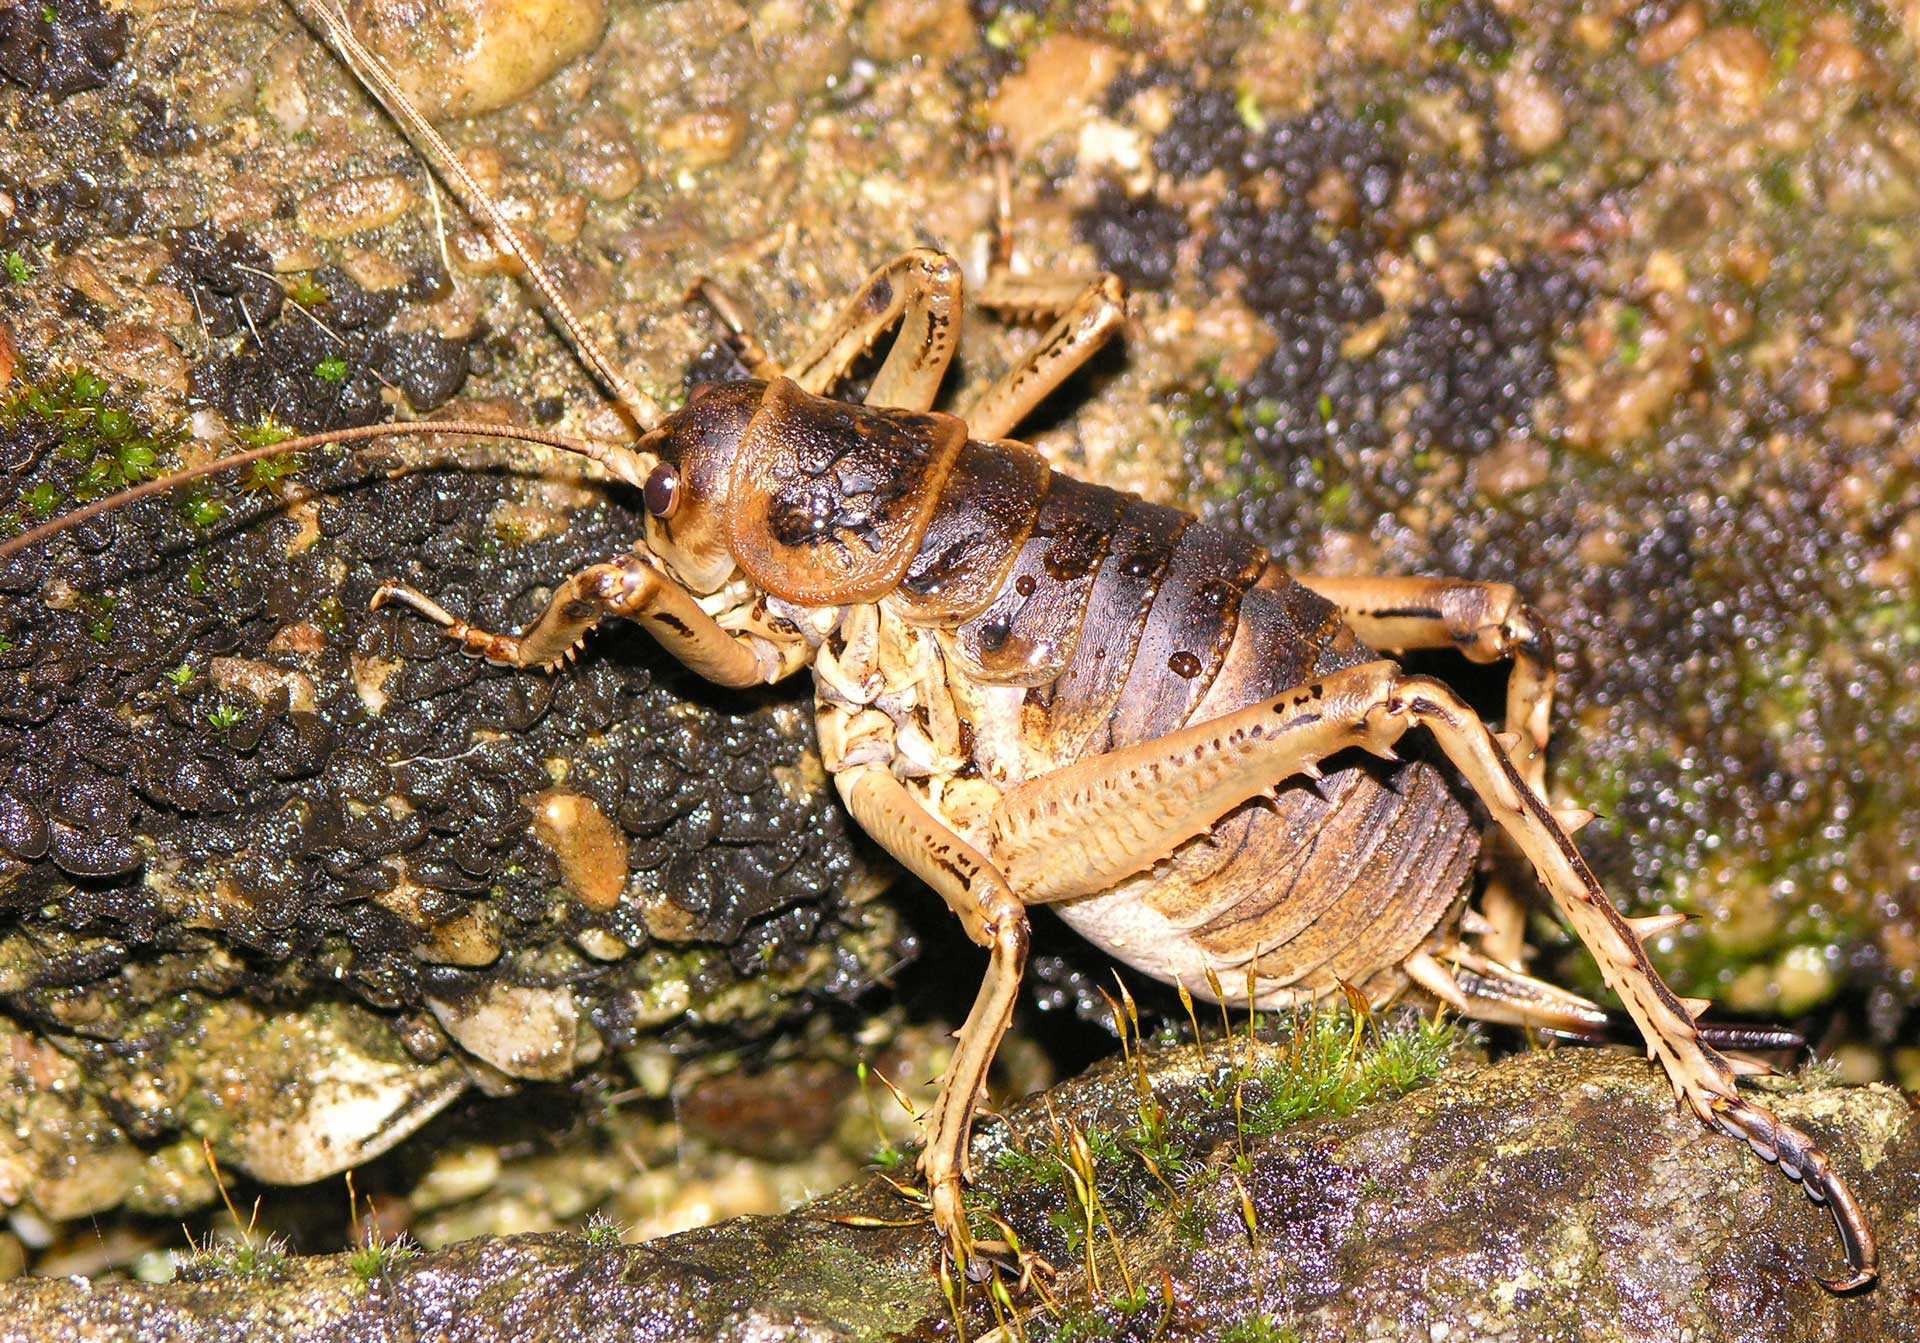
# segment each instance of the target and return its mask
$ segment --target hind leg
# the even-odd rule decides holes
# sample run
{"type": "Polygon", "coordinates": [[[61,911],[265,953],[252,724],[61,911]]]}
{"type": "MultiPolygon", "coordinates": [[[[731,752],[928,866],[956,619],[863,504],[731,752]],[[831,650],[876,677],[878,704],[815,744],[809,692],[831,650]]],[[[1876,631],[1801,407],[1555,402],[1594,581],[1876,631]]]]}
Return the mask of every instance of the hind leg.
{"type": "MultiPolygon", "coordinates": [[[[1344,622],[1369,646],[1388,652],[1456,647],[1467,660],[1484,665],[1510,660],[1504,731],[1518,737],[1512,755],[1530,789],[1547,797],[1546,757],[1556,676],[1550,631],[1511,585],[1451,578],[1305,576],[1297,581],[1335,604],[1344,622]]],[[[1526,962],[1526,903],[1510,888],[1502,873],[1495,871],[1480,898],[1488,927],[1482,942],[1493,959],[1518,968],[1526,962]]],[[[1579,812],[1568,810],[1556,814],[1571,833],[1585,823],[1579,812]]]]}
{"type": "MultiPolygon", "coordinates": [[[[1588,999],[1461,947],[1444,954],[1453,988],[1460,993],[1459,1011],[1476,1020],[1537,1030],[1588,1044],[1622,1043],[1622,1024],[1617,1014],[1588,999]]],[[[1806,1039],[1796,1032],[1778,1027],[1710,1023],[1695,1019],[1702,1040],[1716,1050],[1728,1052],[1728,1062],[1743,1075],[1771,1074],[1773,1067],[1752,1056],[1764,1053],[1797,1054],[1806,1048],[1806,1039]]],[[[1641,941],[1672,925],[1668,915],[1626,920],[1641,941]]],[[[1680,999],[1690,1010],[1702,1000],[1680,999]]]]}
{"type": "Polygon", "coordinates": [[[1596,959],[1603,978],[1639,1028],[1649,1053],[1661,1064],[1681,1101],[1706,1124],[1748,1143],[1831,1208],[1851,1272],[1827,1285],[1838,1292],[1862,1286],[1877,1276],[1877,1246],[1852,1192],[1811,1138],[1737,1092],[1734,1068],[1707,1044],[1693,1020],[1706,1004],[1676,998],[1652,968],[1636,930],[1617,912],[1547,804],[1528,785],[1500,742],[1465,703],[1439,682],[1408,677],[1392,687],[1366,716],[1363,732],[1385,746],[1411,726],[1425,727],[1492,813],[1496,821],[1531,862],[1560,912],[1596,959]]]}
{"type": "MultiPolygon", "coordinates": [[[[1811,1139],[1737,1092],[1736,1071],[1703,1038],[1694,1020],[1705,1004],[1678,999],[1646,958],[1639,931],[1615,909],[1549,805],[1532,790],[1491,729],[1446,686],[1381,661],[1334,674],[1233,713],[1042,775],[1004,793],[991,816],[989,855],[1027,902],[1066,899],[1106,889],[1211,827],[1226,812],[1292,776],[1316,774],[1320,760],[1356,746],[1393,759],[1393,746],[1408,730],[1425,727],[1515,846],[1528,858],[1561,914],[1594,957],[1604,980],[1626,1009],[1682,1102],[1709,1126],[1747,1141],[1831,1207],[1852,1272],[1833,1286],[1840,1291],[1873,1280],[1878,1260],[1873,1237],[1850,1190],[1811,1139]]],[[[1406,971],[1444,984],[1444,968],[1431,958],[1407,962],[1406,971]]]]}

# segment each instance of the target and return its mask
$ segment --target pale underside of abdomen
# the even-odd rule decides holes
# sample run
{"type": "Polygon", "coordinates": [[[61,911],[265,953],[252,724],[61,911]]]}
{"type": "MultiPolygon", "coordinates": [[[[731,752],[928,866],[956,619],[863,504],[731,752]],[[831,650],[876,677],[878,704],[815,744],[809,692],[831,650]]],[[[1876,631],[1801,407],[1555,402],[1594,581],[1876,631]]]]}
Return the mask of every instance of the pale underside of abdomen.
{"type": "Polygon", "coordinates": [[[1400,964],[1450,918],[1464,894],[1478,845],[1471,821],[1435,768],[1416,762],[1393,769],[1359,765],[1328,774],[1323,784],[1282,788],[1276,800],[1256,799],[1228,814],[1210,833],[1184,844],[1164,861],[1105,892],[1054,906],[1062,918],[1082,935],[1139,971],[1210,998],[1209,968],[1232,1002],[1247,1000],[1249,971],[1253,972],[1253,1001],[1265,1008],[1336,993],[1343,980],[1381,1003],[1405,984],[1400,964]]]}

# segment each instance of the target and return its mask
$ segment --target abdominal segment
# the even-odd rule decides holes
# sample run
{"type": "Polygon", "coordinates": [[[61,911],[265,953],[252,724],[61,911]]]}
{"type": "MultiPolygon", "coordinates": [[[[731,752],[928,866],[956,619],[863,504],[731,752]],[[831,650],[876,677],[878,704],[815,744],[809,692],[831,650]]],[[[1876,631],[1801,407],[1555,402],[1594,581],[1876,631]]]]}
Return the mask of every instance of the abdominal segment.
{"type": "Polygon", "coordinates": [[[1166,860],[1100,894],[1055,906],[1074,929],[1138,970],[1207,997],[1209,966],[1232,1001],[1244,1000],[1251,970],[1256,1003],[1269,1005],[1335,993],[1343,981],[1384,1002],[1405,982],[1398,965],[1450,918],[1464,899],[1479,843],[1472,821],[1435,769],[1419,761],[1393,768],[1368,762],[1332,772],[1318,785],[1283,786],[1275,799],[1254,799],[1225,816],[1210,832],[1183,845],[1166,860]]]}

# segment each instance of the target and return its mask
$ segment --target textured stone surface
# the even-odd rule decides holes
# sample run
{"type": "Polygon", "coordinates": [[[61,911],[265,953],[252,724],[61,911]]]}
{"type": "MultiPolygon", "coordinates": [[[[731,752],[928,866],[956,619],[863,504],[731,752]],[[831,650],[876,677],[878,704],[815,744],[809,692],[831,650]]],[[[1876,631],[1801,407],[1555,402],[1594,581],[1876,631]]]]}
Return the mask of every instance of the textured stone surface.
{"type": "MultiPolygon", "coordinates": [[[[1640,1060],[1581,1052],[1523,1056],[1478,1071],[1464,1065],[1403,1099],[1257,1136],[1238,1131],[1224,1046],[1150,1051],[1145,1069],[1156,1097],[1185,1129],[1179,1165],[1161,1150],[1162,1186],[1138,1159],[1139,1092],[1129,1070],[1109,1065],[1014,1110],[979,1141],[980,1195],[1063,1271],[1051,1286],[1058,1308],[1022,1303],[1030,1338],[1296,1338],[1305,1343],[1428,1339],[1649,1343],[1682,1338],[1768,1343],[1872,1343],[1913,1337],[1920,1218],[1920,1127],[1906,1101],[1888,1088],[1794,1090],[1777,1104],[1821,1138],[1854,1180],[1886,1248],[1883,1281],[1872,1292],[1836,1299],[1808,1276],[1832,1268],[1836,1246],[1825,1215],[1749,1152],[1676,1115],[1664,1086],[1640,1060]],[[1098,1291],[1063,1233],[1076,1222],[1050,1184],[1035,1198],[1035,1161],[1075,1130],[1087,1139],[1111,1235],[1097,1235],[1098,1291]]],[[[26,1280],[9,1289],[0,1338],[51,1343],[69,1339],[218,1340],[260,1337],[366,1341],[441,1336],[528,1343],[615,1335],[629,1340],[951,1338],[953,1328],[934,1278],[929,1230],[848,1225],[846,1219],[911,1217],[911,1208],[873,1179],[781,1217],[745,1218],[631,1247],[562,1234],[471,1242],[395,1264],[365,1281],[342,1256],[288,1260],[251,1280],[212,1270],[166,1286],[26,1280]]],[[[1244,1113],[1264,1113],[1263,1069],[1285,1057],[1278,1046],[1241,1043],[1244,1113]]],[[[969,1313],[974,1338],[994,1324],[978,1289],[969,1313]]]]}

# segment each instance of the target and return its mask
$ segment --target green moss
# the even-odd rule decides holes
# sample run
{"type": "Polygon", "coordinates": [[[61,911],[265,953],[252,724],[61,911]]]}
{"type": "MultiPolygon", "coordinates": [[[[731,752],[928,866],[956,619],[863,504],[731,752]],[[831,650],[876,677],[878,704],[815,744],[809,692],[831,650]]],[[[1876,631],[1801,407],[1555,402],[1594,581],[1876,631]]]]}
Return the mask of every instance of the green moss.
{"type": "MultiPolygon", "coordinates": [[[[236,436],[250,448],[264,447],[289,440],[295,435],[293,430],[268,417],[253,425],[240,427],[235,430],[236,436]]],[[[263,461],[274,461],[279,459],[269,458],[263,461]]],[[[254,464],[260,466],[265,462],[254,464]]]]}
{"type": "Polygon", "coordinates": [[[1263,1314],[1249,1317],[1230,1327],[1220,1335],[1221,1343],[1300,1343],[1301,1336],[1296,1328],[1281,1323],[1271,1316],[1263,1314]]]}
{"type": "Polygon", "coordinates": [[[617,1245],[623,1242],[626,1230],[622,1224],[602,1211],[595,1211],[588,1216],[582,1230],[582,1236],[588,1244],[601,1247],[617,1245]]]}
{"type": "Polygon", "coordinates": [[[296,277],[286,295],[298,304],[310,307],[326,302],[329,296],[327,291],[309,276],[304,274],[296,277]]]}
{"type": "Polygon", "coordinates": [[[14,283],[25,284],[31,279],[34,273],[33,267],[19,251],[9,251],[4,257],[4,268],[7,275],[14,283]]]}
{"type": "Polygon", "coordinates": [[[290,453],[285,456],[268,457],[252,463],[242,484],[242,488],[249,491],[259,491],[268,489],[297,472],[302,464],[298,453],[290,453]]]}
{"type": "Polygon", "coordinates": [[[1784,209],[1792,209],[1799,204],[1803,196],[1793,161],[1785,158],[1775,160],[1760,172],[1758,178],[1761,188],[1769,200],[1784,209]]]}
{"type": "Polygon", "coordinates": [[[0,514],[0,532],[15,530],[28,521],[41,521],[76,503],[90,500],[159,475],[163,456],[171,454],[183,437],[177,429],[153,429],[143,425],[126,407],[115,403],[115,392],[104,379],[86,370],[78,370],[26,382],[0,401],[0,435],[13,431],[38,437],[52,431],[54,461],[73,464],[73,472],[61,471],[65,484],[43,479],[22,491],[15,507],[0,514]]]}
{"type": "Polygon", "coordinates": [[[1725,0],[1719,21],[1745,25],[1753,29],[1766,43],[1771,52],[1775,74],[1782,74],[1794,68],[1811,24],[1820,11],[1797,0],[1725,0]]]}
{"type": "Polygon", "coordinates": [[[1249,87],[1243,87],[1237,91],[1235,99],[1235,111],[1239,119],[1246,128],[1256,134],[1263,133],[1267,128],[1268,122],[1260,107],[1255,91],[1249,87]]]}
{"type": "Polygon", "coordinates": [[[394,1268],[417,1256],[420,1252],[420,1248],[403,1234],[389,1239],[371,1231],[366,1242],[351,1252],[348,1257],[349,1266],[360,1281],[367,1282],[383,1277],[394,1268]]]}
{"type": "Polygon", "coordinates": [[[1039,24],[1038,17],[1027,11],[1011,10],[998,15],[988,26],[984,35],[988,45],[998,50],[1011,50],[1029,47],[1034,40],[1039,24]]]}
{"type": "Polygon", "coordinates": [[[271,1235],[257,1238],[249,1232],[242,1239],[227,1241],[208,1240],[175,1257],[175,1277],[190,1282],[202,1282],[223,1279],[237,1279],[253,1282],[272,1282],[280,1276],[288,1256],[289,1244],[284,1238],[271,1235]]]}
{"type": "Polygon", "coordinates": [[[1615,329],[1619,340],[1618,351],[1622,363],[1631,366],[1638,363],[1643,354],[1642,333],[1645,323],[1645,313],[1632,303],[1620,306],[1615,319],[1615,329]]]}
{"type": "Polygon", "coordinates": [[[61,497],[57,488],[48,483],[43,482],[22,493],[21,501],[25,508],[37,519],[44,519],[52,516],[59,506],[61,497]]]}
{"type": "Polygon", "coordinates": [[[1280,1058],[1261,1065],[1245,1079],[1244,1120],[1246,1132],[1266,1136],[1309,1118],[1345,1115],[1373,1100],[1391,1098],[1436,1078],[1458,1043],[1458,1030],[1449,1023],[1425,1018],[1372,1031],[1372,1046],[1365,1048],[1346,1013],[1325,1012],[1305,1017],[1280,1058]]]}
{"type": "Polygon", "coordinates": [[[1084,1341],[1111,1338],[1113,1331],[1111,1324],[1099,1313],[1085,1306],[1073,1307],[1069,1306],[1055,1324],[1052,1336],[1054,1343],[1084,1343],[1084,1341]]]}
{"type": "MultiPolygon", "coordinates": [[[[220,521],[228,512],[227,505],[203,491],[194,491],[181,501],[180,507],[183,514],[196,528],[208,528],[220,521]]],[[[204,591],[204,579],[201,587],[195,587],[196,591],[204,591]]],[[[190,574],[190,583],[194,580],[190,574]]]]}
{"type": "MultiPolygon", "coordinates": [[[[1149,1220],[1160,1221],[1176,1243],[1198,1250],[1216,1236],[1223,1208],[1242,1209],[1245,1197],[1234,1174],[1248,1156],[1248,1143],[1305,1120],[1347,1114],[1369,1102],[1389,1099],[1438,1076],[1462,1038],[1453,1025],[1401,1016],[1390,1022],[1330,1010],[1298,1013],[1278,1042],[1255,1024],[1246,1035],[1206,1042],[1197,1070],[1186,1073],[1177,1094],[1157,1095],[1139,1042],[1125,1045],[1132,1097],[1117,1095],[1099,1115],[1055,1116],[1046,1125],[1012,1133],[974,1192],[981,1202],[1047,1243],[1030,1247],[1057,1264],[1068,1258],[1087,1262],[1082,1283],[1098,1283],[1092,1265],[1116,1237],[1135,1234],[1149,1220]],[[1124,1129],[1113,1123],[1115,1110],[1132,1110],[1136,1122],[1124,1129]]],[[[1097,1320],[1106,1325],[1147,1307],[1139,1276],[1116,1283],[1107,1271],[1108,1287],[1124,1294],[1079,1301],[1080,1313],[1064,1316],[1056,1337],[1071,1337],[1097,1320]]],[[[976,1223],[987,1234],[990,1218],[976,1223]]]]}

